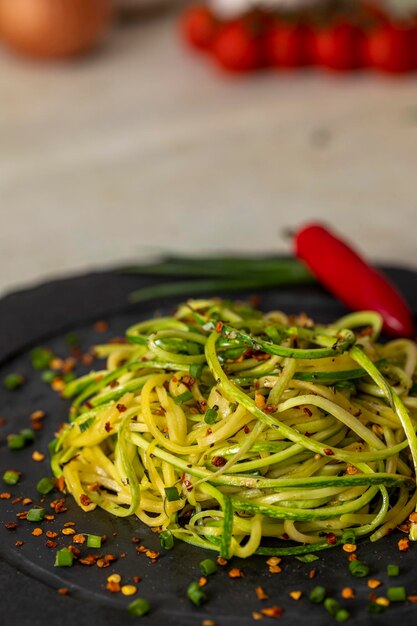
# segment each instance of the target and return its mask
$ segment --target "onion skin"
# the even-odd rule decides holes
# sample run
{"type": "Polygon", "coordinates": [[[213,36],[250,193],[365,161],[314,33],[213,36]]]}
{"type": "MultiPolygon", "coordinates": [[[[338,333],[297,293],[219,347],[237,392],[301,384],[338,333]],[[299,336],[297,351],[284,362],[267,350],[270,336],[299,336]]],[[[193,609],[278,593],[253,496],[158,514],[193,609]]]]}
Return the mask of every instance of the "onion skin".
{"type": "Polygon", "coordinates": [[[38,58],[64,58],[81,54],[93,48],[104,34],[111,22],[111,0],[0,0],[0,37],[9,48],[27,56],[38,58]]]}

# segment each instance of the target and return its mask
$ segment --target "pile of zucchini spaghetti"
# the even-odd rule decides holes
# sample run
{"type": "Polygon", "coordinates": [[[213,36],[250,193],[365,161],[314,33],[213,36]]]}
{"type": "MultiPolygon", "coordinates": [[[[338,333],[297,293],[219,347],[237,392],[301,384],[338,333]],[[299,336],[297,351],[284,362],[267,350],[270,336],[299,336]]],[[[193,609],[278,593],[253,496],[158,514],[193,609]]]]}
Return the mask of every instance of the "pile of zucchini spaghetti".
{"type": "Polygon", "coordinates": [[[317,326],[305,315],[289,317],[280,312],[262,313],[248,304],[216,300],[194,300],[179,306],[174,315],[141,322],[126,331],[126,339],[95,347],[96,356],[107,359],[107,367],[68,383],[63,395],[73,398],[69,422],[59,431],[51,464],[56,477],[64,477],[66,489],[86,512],[98,506],[119,517],[136,515],[143,523],[177,539],[218,552],[225,558],[309,553],[364,536],[376,541],[410,518],[410,538],[417,538],[413,512],[416,508],[417,418],[417,344],[404,338],[380,344],[381,317],[373,312],[352,313],[328,326],[317,326]]]}

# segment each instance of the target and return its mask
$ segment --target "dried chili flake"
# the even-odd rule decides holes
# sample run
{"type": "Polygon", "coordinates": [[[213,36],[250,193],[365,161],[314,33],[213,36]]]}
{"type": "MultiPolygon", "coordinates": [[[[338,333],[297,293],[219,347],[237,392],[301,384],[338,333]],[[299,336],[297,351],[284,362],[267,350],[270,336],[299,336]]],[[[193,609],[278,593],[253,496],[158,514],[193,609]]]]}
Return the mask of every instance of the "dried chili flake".
{"type": "Polygon", "coordinates": [[[75,522],[71,521],[67,521],[69,522],[65,522],[63,525],[64,528],[71,527],[75,527],[75,522]]]}
{"type": "Polygon", "coordinates": [[[81,534],[75,534],[72,539],[73,543],[80,544],[84,544],[86,540],[86,539],[85,535],[81,534]]]}
{"type": "Polygon", "coordinates": [[[57,593],[60,595],[65,596],[69,595],[69,589],[66,587],[62,587],[57,589],[57,593]]]}
{"type": "Polygon", "coordinates": [[[259,620],[263,619],[263,615],[261,613],[254,611],[252,613],[252,618],[255,620],[259,620]]]}
{"type": "Polygon", "coordinates": [[[408,538],[403,538],[398,541],[398,547],[399,551],[408,551],[410,548],[410,542],[408,538]]]}
{"type": "Polygon", "coordinates": [[[84,506],[89,506],[92,502],[92,501],[89,496],[85,494],[81,494],[80,499],[80,503],[84,506]]]}
{"type": "Polygon", "coordinates": [[[112,428],[111,424],[110,422],[106,422],[104,427],[105,427],[106,432],[110,432],[112,428]]]}
{"type": "Polygon", "coordinates": [[[61,532],[62,532],[62,534],[67,536],[70,535],[75,535],[76,531],[72,528],[63,528],[61,532]]]}
{"type": "Polygon", "coordinates": [[[20,503],[22,501],[22,497],[17,497],[13,499],[12,502],[13,505],[20,503]]]}
{"type": "Polygon", "coordinates": [[[0,499],[9,499],[11,498],[11,494],[8,492],[3,492],[1,493],[0,494],[0,499]]]}
{"type": "Polygon", "coordinates": [[[106,586],[107,590],[111,592],[112,593],[116,593],[120,592],[121,588],[120,584],[111,580],[107,582],[106,586]]]}
{"type": "Polygon", "coordinates": [[[139,576],[135,576],[133,577],[133,581],[135,584],[139,584],[141,582],[141,578],[139,576]]]}
{"type": "Polygon", "coordinates": [[[19,525],[18,523],[14,522],[5,522],[4,525],[5,529],[13,531],[14,530],[16,530],[19,525]]]}
{"type": "Polygon", "coordinates": [[[30,498],[25,498],[22,500],[22,504],[26,506],[27,505],[29,505],[33,503],[33,500],[30,498]]]}
{"type": "Polygon", "coordinates": [[[267,565],[271,566],[275,566],[281,563],[282,559],[280,557],[276,557],[275,556],[271,557],[266,561],[267,565]]]}
{"type": "Polygon", "coordinates": [[[309,575],[309,579],[314,579],[316,575],[316,569],[314,568],[310,570],[309,575]]]}
{"type": "Polygon", "coordinates": [[[261,586],[257,586],[255,590],[257,597],[260,600],[265,600],[269,598],[268,594],[265,591],[261,586]]]}
{"type": "Polygon", "coordinates": [[[217,467],[223,467],[227,462],[225,458],[221,456],[213,456],[211,460],[211,464],[217,467]]]}
{"type": "Polygon", "coordinates": [[[278,565],[273,565],[269,566],[269,572],[272,574],[277,574],[282,572],[282,568],[278,565]]]}
{"type": "Polygon", "coordinates": [[[257,407],[257,408],[262,409],[264,408],[266,404],[266,400],[264,396],[261,393],[257,392],[255,394],[255,403],[257,407]]]}
{"type": "Polygon", "coordinates": [[[80,563],[83,565],[90,566],[95,565],[96,561],[100,558],[96,555],[93,555],[91,554],[79,559],[79,563],[80,563]]]}
{"type": "Polygon", "coordinates": [[[412,512],[414,513],[411,513],[408,519],[411,523],[417,523],[417,512],[412,512]]]}
{"type": "Polygon", "coordinates": [[[357,549],[357,545],[355,544],[345,543],[347,544],[343,544],[342,548],[345,552],[350,553],[352,553],[356,551],[357,549]]]}
{"type": "Polygon", "coordinates": [[[34,460],[36,462],[42,462],[44,459],[45,461],[45,454],[38,451],[34,451],[32,455],[32,460],[34,460]]]}
{"type": "Polygon", "coordinates": [[[227,565],[228,563],[228,561],[222,557],[220,556],[219,555],[216,559],[216,563],[220,566],[223,567],[227,565]]]}
{"type": "Polygon", "coordinates": [[[32,412],[30,416],[30,419],[34,421],[40,420],[44,419],[46,414],[45,411],[41,410],[37,410],[33,412],[32,412]]]}
{"type": "Polygon", "coordinates": [[[277,619],[281,617],[283,613],[283,609],[280,607],[276,605],[273,606],[268,608],[266,608],[261,610],[261,612],[264,616],[272,618],[277,619]]]}
{"type": "Polygon", "coordinates": [[[46,542],[46,546],[51,549],[53,549],[57,547],[58,546],[58,542],[51,540],[47,540],[46,542]]]}
{"type": "Polygon", "coordinates": [[[46,535],[48,538],[53,539],[57,537],[58,536],[58,532],[52,531],[46,531],[46,535]]]}
{"type": "Polygon", "coordinates": [[[345,599],[353,599],[355,598],[355,594],[354,590],[350,587],[346,587],[341,590],[341,597],[345,599]]]}
{"type": "Polygon", "coordinates": [[[367,584],[370,589],[374,589],[378,588],[382,584],[380,580],[374,579],[369,579],[367,583],[367,584]]]}
{"type": "Polygon", "coordinates": [[[99,333],[105,333],[109,328],[109,323],[104,320],[98,320],[94,325],[94,330],[99,333]]]}
{"type": "Polygon", "coordinates": [[[324,450],[323,448],[323,453],[327,456],[333,456],[334,454],[333,450],[332,450],[329,448],[325,448],[324,450]]]}
{"type": "Polygon", "coordinates": [[[330,545],[334,545],[337,544],[337,536],[333,533],[328,533],[326,536],[326,543],[330,545]]]}
{"type": "Polygon", "coordinates": [[[232,579],[241,578],[244,576],[243,571],[238,568],[234,567],[236,568],[232,568],[228,573],[228,577],[232,579]]]}
{"type": "Polygon", "coordinates": [[[294,590],[289,593],[290,597],[294,600],[297,601],[301,598],[302,594],[302,591],[298,590],[294,590]]]}
{"type": "Polygon", "coordinates": [[[127,407],[122,403],[118,403],[116,406],[117,409],[119,413],[125,412],[127,409],[127,407]]]}
{"type": "Polygon", "coordinates": [[[38,527],[32,531],[32,535],[35,536],[41,536],[43,533],[43,529],[38,527]]]}
{"type": "Polygon", "coordinates": [[[15,544],[16,547],[20,547],[24,545],[24,542],[22,541],[16,541],[15,544]]]}
{"type": "Polygon", "coordinates": [[[218,321],[216,324],[215,329],[217,333],[221,333],[223,329],[223,323],[222,321],[218,321]]]}

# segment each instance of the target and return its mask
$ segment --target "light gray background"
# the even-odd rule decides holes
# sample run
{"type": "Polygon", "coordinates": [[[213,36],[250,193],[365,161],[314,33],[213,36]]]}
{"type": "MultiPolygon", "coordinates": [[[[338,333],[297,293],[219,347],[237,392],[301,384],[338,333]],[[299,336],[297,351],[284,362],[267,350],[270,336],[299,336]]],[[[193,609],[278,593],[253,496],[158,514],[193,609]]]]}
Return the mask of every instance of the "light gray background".
{"type": "Polygon", "coordinates": [[[68,64],[40,65],[0,53],[0,293],[50,277],[140,258],[161,250],[190,251],[288,252],[290,248],[281,231],[312,219],[328,220],[372,259],[417,267],[417,78],[391,79],[372,75],[342,76],[311,72],[295,74],[261,74],[241,79],[223,76],[209,64],[186,51],[177,37],[175,15],[165,13],[132,26],[116,27],[103,50],[85,61],[68,64]]]}

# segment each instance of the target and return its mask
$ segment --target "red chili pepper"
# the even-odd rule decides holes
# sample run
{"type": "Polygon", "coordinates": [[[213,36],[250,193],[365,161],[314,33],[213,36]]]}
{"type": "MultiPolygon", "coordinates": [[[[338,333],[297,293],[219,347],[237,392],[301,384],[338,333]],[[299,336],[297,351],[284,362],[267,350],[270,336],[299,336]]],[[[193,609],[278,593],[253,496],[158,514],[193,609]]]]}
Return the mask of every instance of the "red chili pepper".
{"type": "Polygon", "coordinates": [[[373,310],[381,314],[384,321],[384,330],[389,334],[397,336],[410,337],[414,336],[414,325],[411,311],[402,296],[383,274],[368,264],[348,245],[320,224],[311,224],[297,231],[295,238],[295,249],[297,257],[304,261],[320,282],[345,304],[353,310],[373,310]]]}

